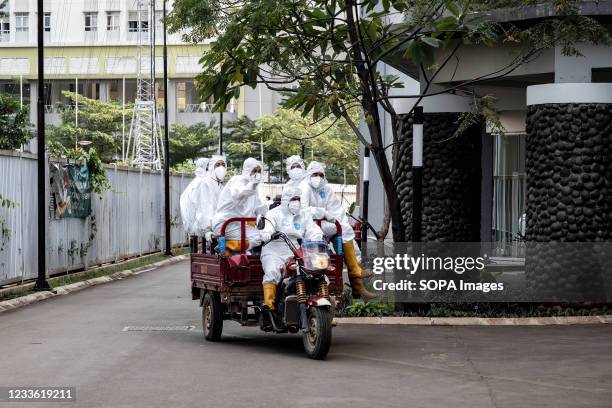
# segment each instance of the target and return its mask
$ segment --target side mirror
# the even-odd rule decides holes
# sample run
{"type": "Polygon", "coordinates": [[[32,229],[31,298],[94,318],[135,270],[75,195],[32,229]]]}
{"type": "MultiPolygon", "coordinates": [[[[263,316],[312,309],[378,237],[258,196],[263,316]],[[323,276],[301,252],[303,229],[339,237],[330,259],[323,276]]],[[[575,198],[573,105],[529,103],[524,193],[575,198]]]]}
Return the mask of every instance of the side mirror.
{"type": "Polygon", "coordinates": [[[258,230],[263,230],[265,227],[265,217],[260,214],[257,217],[256,225],[258,230]]]}

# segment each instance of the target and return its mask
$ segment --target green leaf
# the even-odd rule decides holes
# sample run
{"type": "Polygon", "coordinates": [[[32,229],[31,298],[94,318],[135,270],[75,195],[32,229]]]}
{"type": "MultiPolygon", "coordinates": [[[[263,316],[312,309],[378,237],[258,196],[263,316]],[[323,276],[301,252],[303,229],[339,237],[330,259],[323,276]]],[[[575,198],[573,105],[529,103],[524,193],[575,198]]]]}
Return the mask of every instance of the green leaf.
{"type": "Polygon", "coordinates": [[[435,48],[439,48],[442,43],[442,41],[436,38],[430,37],[421,37],[421,41],[430,46],[435,48]]]}
{"type": "Polygon", "coordinates": [[[459,18],[461,13],[457,4],[456,3],[451,1],[452,2],[447,3],[447,9],[454,17],[459,18]]]}

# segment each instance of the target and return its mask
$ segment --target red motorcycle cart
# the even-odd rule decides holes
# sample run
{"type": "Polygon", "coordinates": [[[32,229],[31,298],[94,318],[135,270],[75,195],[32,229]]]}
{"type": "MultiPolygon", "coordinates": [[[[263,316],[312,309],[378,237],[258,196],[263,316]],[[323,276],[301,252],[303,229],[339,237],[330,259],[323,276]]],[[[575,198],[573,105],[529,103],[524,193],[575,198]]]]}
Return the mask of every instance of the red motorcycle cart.
{"type": "MultiPolygon", "coordinates": [[[[192,299],[199,300],[202,308],[202,321],[205,338],[210,341],[218,341],[221,337],[224,320],[233,320],[244,326],[259,325],[262,330],[281,333],[302,331],[307,354],[312,358],[320,359],[326,356],[331,340],[331,320],[333,316],[335,300],[342,295],[343,287],[342,271],[343,263],[341,234],[341,226],[336,221],[337,235],[329,245],[325,245],[325,257],[329,256],[329,262],[323,264],[318,269],[308,268],[301,248],[291,248],[295,256],[287,262],[281,283],[278,286],[277,296],[278,304],[275,311],[269,311],[262,308],[263,298],[262,283],[263,271],[259,255],[247,254],[246,229],[247,222],[256,222],[256,218],[232,218],[225,222],[216,241],[210,245],[211,249],[207,254],[205,241],[202,246],[202,253],[191,253],[191,283],[192,299]],[[230,223],[239,223],[241,229],[240,250],[230,253],[226,249],[225,231],[230,223]],[[333,245],[334,251],[328,250],[333,245]]],[[[286,239],[283,233],[275,233],[272,239],[286,239]]]]}

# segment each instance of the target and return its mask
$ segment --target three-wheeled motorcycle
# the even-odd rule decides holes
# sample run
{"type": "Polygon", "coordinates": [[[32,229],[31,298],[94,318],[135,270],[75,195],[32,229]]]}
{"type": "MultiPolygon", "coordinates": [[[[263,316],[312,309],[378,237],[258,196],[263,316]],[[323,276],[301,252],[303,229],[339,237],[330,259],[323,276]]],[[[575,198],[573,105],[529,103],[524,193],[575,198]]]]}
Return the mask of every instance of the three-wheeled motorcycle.
{"type": "Polygon", "coordinates": [[[203,240],[201,252],[191,252],[191,282],[192,298],[201,302],[203,331],[207,341],[220,341],[224,320],[233,320],[244,326],[258,325],[263,331],[279,333],[296,333],[301,331],[306,354],[313,359],[324,359],[329,351],[336,300],[342,295],[343,287],[342,273],[343,261],[342,253],[341,226],[336,222],[337,235],[329,242],[302,242],[298,248],[281,232],[274,232],[272,239],[284,240],[293,253],[293,257],[287,261],[277,291],[275,311],[264,309],[262,287],[263,271],[259,255],[247,252],[246,229],[247,224],[256,222],[256,218],[232,218],[225,222],[218,237],[208,246],[203,240]],[[232,223],[241,224],[240,250],[232,252],[228,250],[225,234],[227,228],[232,223]]]}

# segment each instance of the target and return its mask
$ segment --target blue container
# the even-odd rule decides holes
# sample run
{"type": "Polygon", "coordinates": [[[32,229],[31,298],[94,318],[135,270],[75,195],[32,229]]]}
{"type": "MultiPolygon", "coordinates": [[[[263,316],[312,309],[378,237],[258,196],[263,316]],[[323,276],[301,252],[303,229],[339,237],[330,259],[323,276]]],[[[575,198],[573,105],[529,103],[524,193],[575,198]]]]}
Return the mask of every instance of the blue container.
{"type": "Polygon", "coordinates": [[[226,241],[225,237],[222,236],[217,238],[218,249],[218,253],[221,255],[224,255],[226,251],[226,241]]]}

